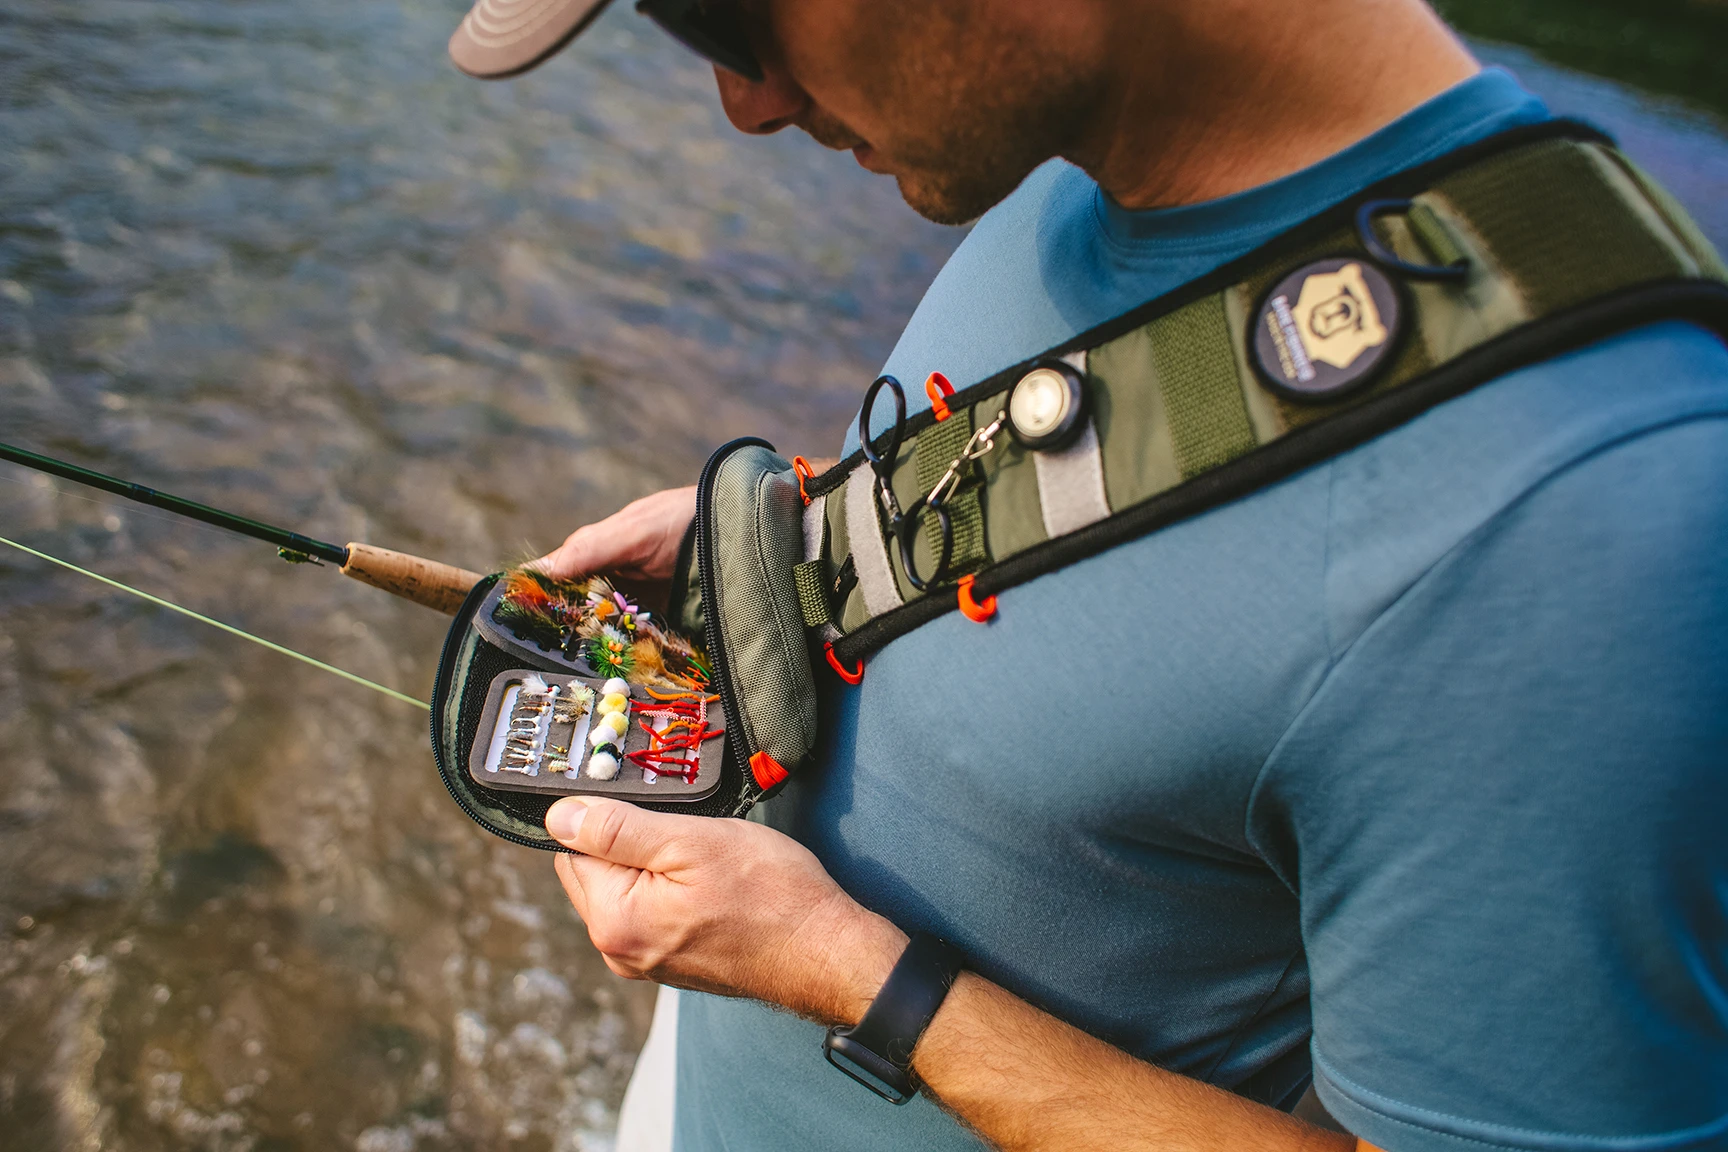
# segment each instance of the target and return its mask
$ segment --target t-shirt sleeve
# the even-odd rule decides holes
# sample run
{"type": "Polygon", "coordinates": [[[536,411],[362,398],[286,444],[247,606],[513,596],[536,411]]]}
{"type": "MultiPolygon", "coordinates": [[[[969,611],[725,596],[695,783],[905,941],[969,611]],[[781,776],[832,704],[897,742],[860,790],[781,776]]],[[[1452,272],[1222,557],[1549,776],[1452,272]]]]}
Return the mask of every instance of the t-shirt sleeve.
{"type": "Polygon", "coordinates": [[[1392,605],[1342,654],[1262,771],[1250,812],[1250,836],[1299,895],[1311,978],[1315,1085],[1324,1104],[1349,1130],[1391,1152],[1495,1148],[1609,1150],[1728,1149],[1728,420],[1696,419],[1605,448],[1546,480],[1459,544],[1392,605]]]}

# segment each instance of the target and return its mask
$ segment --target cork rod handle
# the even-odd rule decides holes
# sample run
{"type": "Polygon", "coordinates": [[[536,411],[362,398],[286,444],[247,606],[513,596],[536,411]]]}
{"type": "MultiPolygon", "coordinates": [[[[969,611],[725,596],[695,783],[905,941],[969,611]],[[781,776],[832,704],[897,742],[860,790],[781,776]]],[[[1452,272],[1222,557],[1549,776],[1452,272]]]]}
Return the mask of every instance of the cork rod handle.
{"type": "Polygon", "coordinates": [[[480,575],[460,568],[370,545],[351,542],[348,546],[348,562],[340,569],[343,575],[449,615],[456,614],[474,585],[481,579],[480,575]]]}

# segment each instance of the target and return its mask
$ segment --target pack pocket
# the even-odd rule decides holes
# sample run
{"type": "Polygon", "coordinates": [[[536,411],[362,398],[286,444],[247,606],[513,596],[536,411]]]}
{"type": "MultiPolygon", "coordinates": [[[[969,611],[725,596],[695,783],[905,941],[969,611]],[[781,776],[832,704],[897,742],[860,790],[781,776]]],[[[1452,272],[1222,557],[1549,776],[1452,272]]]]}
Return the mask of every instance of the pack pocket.
{"type": "MultiPolygon", "coordinates": [[[[566,697],[586,689],[599,697],[604,681],[586,658],[523,638],[496,611],[505,588],[496,574],[478,583],[458,612],[445,643],[432,698],[432,741],[439,774],[458,805],[483,828],[517,845],[560,851],[542,827],[546,811],[561,795],[594,795],[622,799],[654,810],[706,816],[742,816],[807,761],[816,741],[817,709],[803,614],[792,570],[803,558],[802,501],[793,467],[763,441],[751,439],[725,445],[708,461],[699,484],[697,512],[676,574],[670,616],[675,630],[704,636],[719,708],[708,705],[707,728],[724,727],[724,735],[700,743],[688,780],[666,776],[646,785],[633,765],[610,781],[552,772],[520,778],[501,773],[500,742],[510,737],[511,705],[531,683],[537,691],[555,687],[566,697]]],[[[652,717],[660,703],[653,692],[631,689],[629,718],[652,717]]],[[[558,738],[573,746],[589,727],[577,722],[535,736],[537,749],[558,738]]],[[[648,738],[634,722],[619,751],[638,750],[648,738]]]]}
{"type": "Polygon", "coordinates": [[[674,603],[681,627],[702,629],[727,721],[727,745],[743,769],[743,791],[732,814],[739,815],[775,791],[809,759],[817,739],[817,704],[805,624],[794,569],[804,559],[803,504],[794,467],[761,439],[745,438],[724,445],[708,460],[698,486],[697,509],[687,567],[674,582],[674,603]]]}

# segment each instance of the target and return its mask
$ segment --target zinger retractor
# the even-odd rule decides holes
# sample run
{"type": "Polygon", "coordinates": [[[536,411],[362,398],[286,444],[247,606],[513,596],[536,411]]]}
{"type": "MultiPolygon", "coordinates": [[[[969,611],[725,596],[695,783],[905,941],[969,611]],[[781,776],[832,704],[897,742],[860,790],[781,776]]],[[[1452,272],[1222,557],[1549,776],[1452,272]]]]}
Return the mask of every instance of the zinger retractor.
{"type": "Polygon", "coordinates": [[[1083,375],[1063,360],[1049,358],[1040,361],[1016,383],[1009,393],[1006,409],[1008,431],[1017,443],[1030,451],[1055,452],[1069,446],[1083,430],[1086,416],[1086,389],[1083,375]]]}

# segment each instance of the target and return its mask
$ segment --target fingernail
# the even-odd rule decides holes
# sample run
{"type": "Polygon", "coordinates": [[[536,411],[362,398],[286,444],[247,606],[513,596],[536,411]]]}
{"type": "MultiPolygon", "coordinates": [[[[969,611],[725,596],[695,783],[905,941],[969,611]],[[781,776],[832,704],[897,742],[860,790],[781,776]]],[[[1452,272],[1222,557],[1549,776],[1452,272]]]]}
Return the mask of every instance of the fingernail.
{"type": "Polygon", "coordinates": [[[579,800],[572,798],[564,798],[555,803],[548,811],[545,820],[545,826],[549,835],[555,840],[568,845],[574,843],[587,811],[587,806],[579,800]]]}

